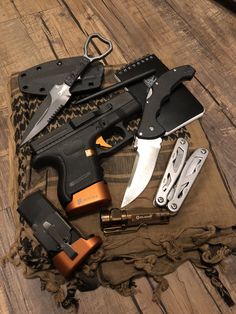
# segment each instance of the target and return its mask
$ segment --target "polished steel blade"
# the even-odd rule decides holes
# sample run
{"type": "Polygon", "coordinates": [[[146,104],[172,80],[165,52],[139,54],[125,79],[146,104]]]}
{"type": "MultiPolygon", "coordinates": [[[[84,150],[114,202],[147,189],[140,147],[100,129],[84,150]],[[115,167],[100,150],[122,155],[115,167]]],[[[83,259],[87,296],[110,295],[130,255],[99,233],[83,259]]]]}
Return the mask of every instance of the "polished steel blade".
{"type": "Polygon", "coordinates": [[[71,94],[69,90],[71,88],[66,84],[64,83],[60,85],[55,85],[50,91],[48,95],[39,107],[33,116],[28,125],[23,135],[22,141],[21,145],[22,145],[29,141],[43,129],[47,126],[50,121],[55,115],[67,102],[70,98],[71,94]]]}
{"type": "Polygon", "coordinates": [[[143,191],[149,182],[152,176],[154,170],[161,145],[162,139],[160,138],[149,140],[136,137],[135,142],[135,146],[137,149],[137,153],[129,181],[125,193],[121,206],[121,208],[125,207],[139,196],[143,191]]]}

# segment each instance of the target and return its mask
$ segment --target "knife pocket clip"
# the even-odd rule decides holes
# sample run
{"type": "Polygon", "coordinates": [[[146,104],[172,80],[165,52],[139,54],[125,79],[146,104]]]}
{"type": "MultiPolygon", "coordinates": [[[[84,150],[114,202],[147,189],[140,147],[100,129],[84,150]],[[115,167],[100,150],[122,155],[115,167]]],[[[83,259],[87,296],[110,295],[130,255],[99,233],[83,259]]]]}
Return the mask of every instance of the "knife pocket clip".
{"type": "MultiPolygon", "coordinates": [[[[56,228],[55,225],[47,221],[46,220],[43,224],[43,228],[52,239],[57,243],[58,247],[61,250],[65,252],[68,257],[72,260],[76,258],[75,257],[79,254],[75,251],[74,251],[69,242],[70,241],[69,237],[62,237],[56,228]]],[[[68,229],[68,232],[72,231],[68,229]]],[[[71,236],[69,234],[67,235],[71,236]]]]}

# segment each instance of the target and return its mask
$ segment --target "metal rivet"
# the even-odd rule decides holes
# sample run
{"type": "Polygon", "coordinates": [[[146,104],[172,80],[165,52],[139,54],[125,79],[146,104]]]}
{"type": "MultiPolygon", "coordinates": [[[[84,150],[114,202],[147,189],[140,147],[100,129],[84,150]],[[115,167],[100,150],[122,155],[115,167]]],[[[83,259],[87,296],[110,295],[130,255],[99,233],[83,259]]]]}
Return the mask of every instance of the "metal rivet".
{"type": "Polygon", "coordinates": [[[158,82],[154,83],[157,85],[158,85],[158,82]]]}
{"type": "Polygon", "coordinates": [[[178,70],[174,69],[172,70],[175,72],[178,70]]]}
{"type": "Polygon", "coordinates": [[[177,207],[177,206],[174,202],[172,205],[171,203],[171,208],[175,210],[177,207]]]}
{"type": "Polygon", "coordinates": [[[186,141],[182,139],[180,142],[181,144],[185,144],[186,141]]]}
{"type": "Polygon", "coordinates": [[[163,203],[164,202],[164,198],[162,197],[158,197],[158,201],[159,203],[163,203]]]}
{"type": "Polygon", "coordinates": [[[206,149],[202,149],[201,152],[201,153],[206,154],[207,152],[207,150],[206,149]]]}
{"type": "Polygon", "coordinates": [[[141,132],[139,132],[139,135],[142,136],[144,134],[141,132]]]}
{"type": "Polygon", "coordinates": [[[150,131],[154,131],[154,127],[152,126],[150,126],[149,129],[150,131]]]}
{"type": "Polygon", "coordinates": [[[150,101],[146,101],[147,105],[149,102],[150,101]]]}

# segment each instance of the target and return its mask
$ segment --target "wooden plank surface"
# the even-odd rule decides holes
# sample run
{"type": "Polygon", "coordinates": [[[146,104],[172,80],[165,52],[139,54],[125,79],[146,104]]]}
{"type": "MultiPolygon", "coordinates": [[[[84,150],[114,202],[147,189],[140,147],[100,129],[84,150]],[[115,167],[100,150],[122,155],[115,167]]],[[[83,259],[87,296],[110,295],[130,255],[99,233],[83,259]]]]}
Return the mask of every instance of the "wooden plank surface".
{"type": "MultiPolygon", "coordinates": [[[[9,151],[7,118],[9,118],[8,108],[9,96],[8,84],[10,75],[39,63],[52,59],[78,55],[82,54],[82,47],[88,33],[95,31],[100,32],[114,42],[114,51],[107,59],[108,64],[118,64],[131,61],[148,53],[155,53],[169,68],[189,62],[196,68],[197,74],[190,87],[191,91],[205,106],[206,112],[202,120],[202,125],[206,133],[231,198],[236,200],[235,149],[235,105],[236,67],[235,63],[236,47],[236,19],[234,14],[212,0],[186,1],[170,0],[166,1],[158,0],[121,0],[117,1],[107,0],[102,1],[96,0],[87,1],[77,0],[42,0],[38,1],[28,0],[1,0],[0,5],[0,125],[1,132],[0,151],[0,227],[1,255],[5,254],[14,238],[14,217],[7,194],[8,181],[10,176],[8,155],[9,151]]],[[[190,263],[185,263],[174,273],[167,276],[171,288],[165,292],[160,306],[151,302],[153,284],[144,278],[137,280],[138,292],[134,298],[125,298],[110,290],[101,287],[96,291],[84,293],[78,292],[80,303],[80,313],[206,313],[228,313],[235,312],[235,308],[228,308],[202,272],[194,268],[190,263]]],[[[48,293],[40,290],[39,280],[25,280],[21,272],[9,264],[0,270],[0,313],[62,313],[66,311],[57,308],[54,301],[48,293]]],[[[225,267],[220,270],[221,277],[236,302],[235,258],[231,257],[224,262],[225,267]]]]}

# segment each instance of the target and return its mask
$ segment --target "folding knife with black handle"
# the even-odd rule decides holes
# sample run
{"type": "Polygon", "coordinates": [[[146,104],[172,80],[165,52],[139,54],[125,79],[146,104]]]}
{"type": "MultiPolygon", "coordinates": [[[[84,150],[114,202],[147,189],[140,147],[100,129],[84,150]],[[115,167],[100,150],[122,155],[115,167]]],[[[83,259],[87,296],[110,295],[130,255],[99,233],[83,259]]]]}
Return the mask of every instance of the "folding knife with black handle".
{"type": "Polygon", "coordinates": [[[185,65],[173,69],[161,75],[153,85],[148,94],[141,122],[135,139],[134,146],[137,150],[137,152],[134,164],[121,206],[123,208],[136,199],[143,191],[151,179],[156,163],[159,152],[161,147],[162,137],[166,136],[185,125],[198,118],[204,113],[204,108],[201,112],[193,106],[192,111],[190,107],[185,111],[179,112],[177,107],[175,111],[171,112],[167,115],[165,113],[165,102],[169,97],[172,91],[182,82],[186,80],[191,80],[195,74],[195,70],[189,65],[185,65]],[[163,110],[164,116],[162,113],[163,110]]]}

